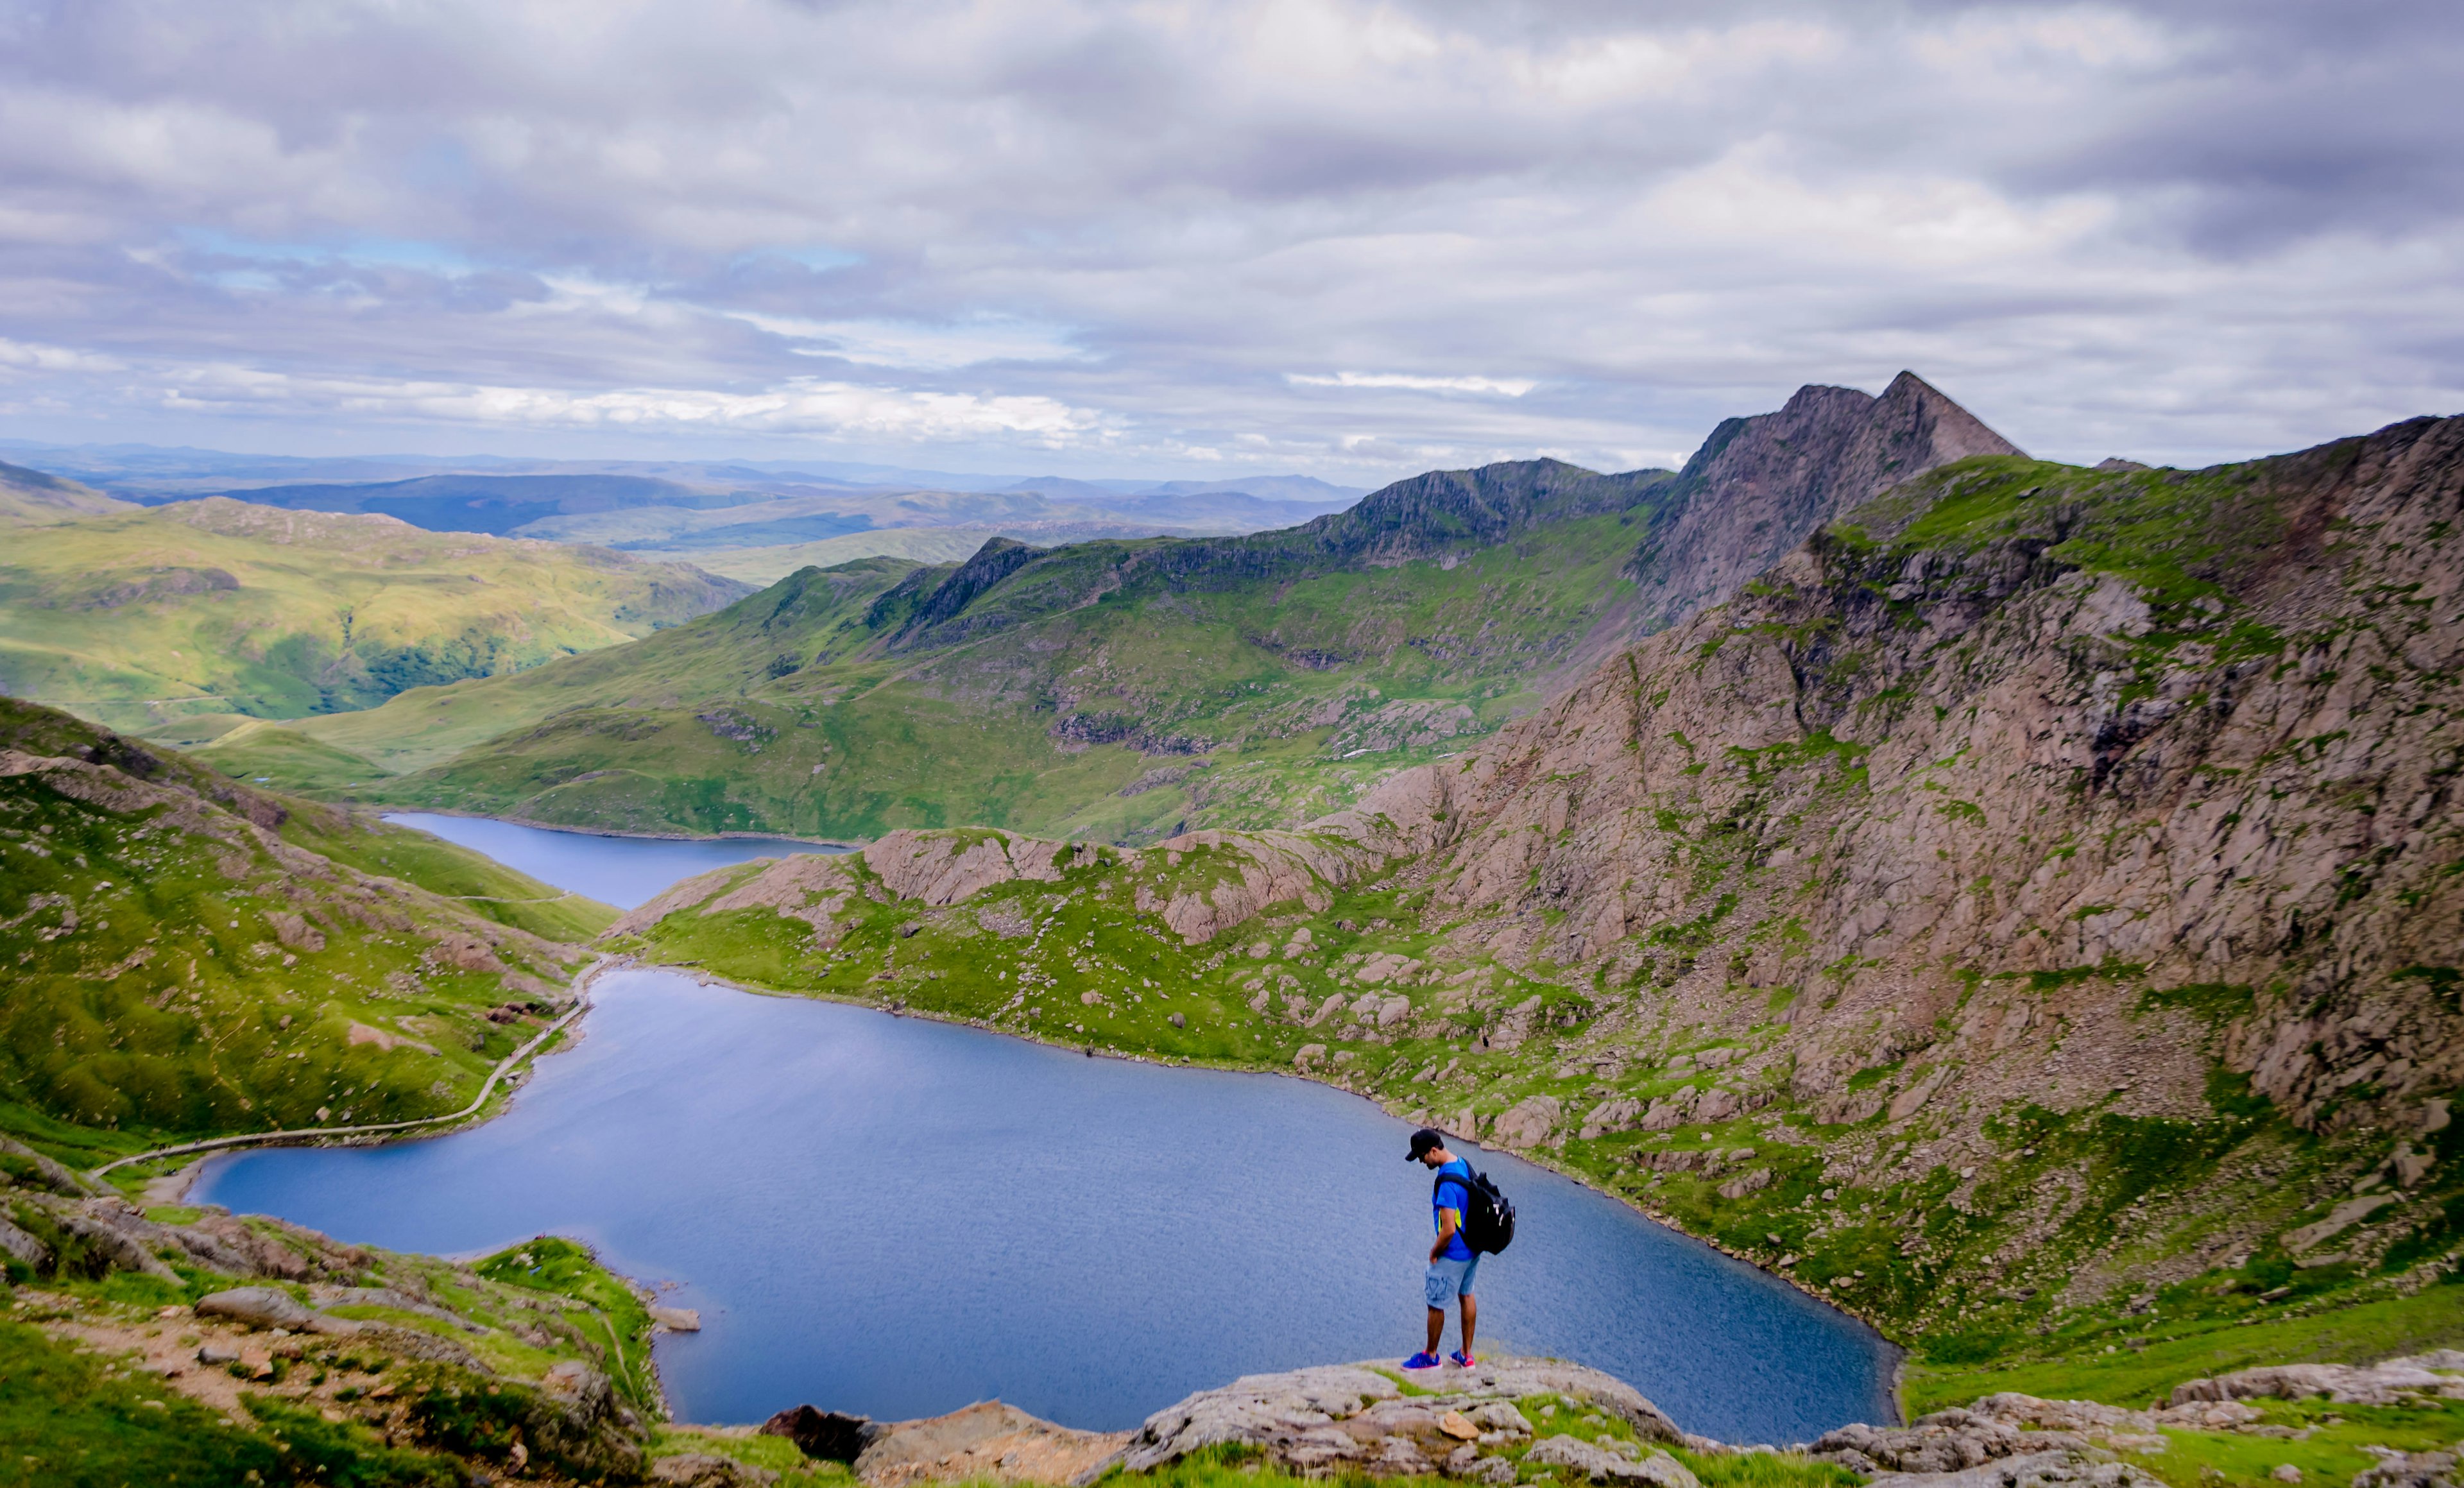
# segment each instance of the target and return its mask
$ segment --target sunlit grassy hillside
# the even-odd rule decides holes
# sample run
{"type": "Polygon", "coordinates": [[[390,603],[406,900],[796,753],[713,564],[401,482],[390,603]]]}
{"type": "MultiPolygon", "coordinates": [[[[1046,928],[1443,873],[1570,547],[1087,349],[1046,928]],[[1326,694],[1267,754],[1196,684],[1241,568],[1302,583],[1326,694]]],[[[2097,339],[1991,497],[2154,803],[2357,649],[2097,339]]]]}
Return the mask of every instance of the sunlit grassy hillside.
{"type": "Polygon", "coordinates": [[[559,544],[424,532],[385,517],[297,512],[211,499],[16,530],[0,559],[0,691],[59,705],[113,726],[191,742],[226,728],[233,715],[280,718],[369,706],[410,687],[506,672],[638,638],[721,606],[747,587],[680,565],[559,544]]]}

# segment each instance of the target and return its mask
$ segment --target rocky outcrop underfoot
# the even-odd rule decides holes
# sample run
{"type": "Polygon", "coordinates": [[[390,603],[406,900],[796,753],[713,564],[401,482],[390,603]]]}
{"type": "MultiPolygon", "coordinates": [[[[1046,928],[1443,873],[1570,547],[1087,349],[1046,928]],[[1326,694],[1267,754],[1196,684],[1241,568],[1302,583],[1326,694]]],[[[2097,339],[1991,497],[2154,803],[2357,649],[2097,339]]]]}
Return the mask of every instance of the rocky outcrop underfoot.
{"type": "MultiPolygon", "coordinates": [[[[1643,1441],[1672,1443],[1684,1439],[1675,1423],[1632,1387],[1597,1370],[1549,1360],[1499,1359],[1464,1370],[1450,1366],[1427,1373],[1414,1388],[1436,1393],[1406,1395],[1395,1377],[1375,1365],[1356,1364],[1245,1377],[1221,1389],[1200,1392],[1149,1418],[1121,1453],[1121,1465],[1134,1471],[1151,1470],[1209,1447],[1229,1444],[1258,1449],[1273,1463],[1296,1472],[1363,1471],[1377,1476],[1424,1474],[1438,1469],[1487,1477],[1482,1458],[1500,1459],[1511,1482],[1511,1466],[1499,1454],[1533,1446],[1534,1426],[1517,1408],[1516,1401],[1546,1395],[1623,1422],[1643,1441]]],[[[1691,1477],[1661,1478],[1663,1488],[1691,1488],[1691,1477]]],[[[1567,1455],[1565,1465],[1593,1465],[1586,1455],[1567,1455]]]]}
{"type": "MultiPolygon", "coordinates": [[[[1410,1376],[1374,1362],[1250,1376],[1187,1397],[1127,1433],[1075,1433],[993,1401],[921,1422],[877,1423],[803,1407],[775,1416],[762,1432],[792,1438],[810,1457],[847,1462],[869,1488],[972,1479],[1088,1484],[1114,1470],[1141,1474],[1227,1449],[1258,1463],[1303,1477],[1450,1477],[1501,1487],[1539,1476],[1660,1488],[1702,1488],[1697,1475],[1670,1447],[1692,1456],[1771,1454],[1837,1466],[1901,1488],[2161,1488],[2160,1480],[2123,1455],[2166,1452],[2168,1431],[2286,1434],[2245,1399],[2324,1396],[2340,1403],[2387,1404],[2464,1396],[2464,1353],[2445,1351],[2370,1366],[2301,1365],[2251,1369],[2178,1385],[2164,1406],[2149,1411],[2003,1392],[1903,1426],[1844,1425],[1809,1445],[1740,1447],[1686,1433],[1631,1386],[1598,1370],[1549,1359],[1505,1358],[1410,1376]]],[[[2452,1487],[2453,1458],[2392,1454],[2360,1488],[2452,1487]]]]}

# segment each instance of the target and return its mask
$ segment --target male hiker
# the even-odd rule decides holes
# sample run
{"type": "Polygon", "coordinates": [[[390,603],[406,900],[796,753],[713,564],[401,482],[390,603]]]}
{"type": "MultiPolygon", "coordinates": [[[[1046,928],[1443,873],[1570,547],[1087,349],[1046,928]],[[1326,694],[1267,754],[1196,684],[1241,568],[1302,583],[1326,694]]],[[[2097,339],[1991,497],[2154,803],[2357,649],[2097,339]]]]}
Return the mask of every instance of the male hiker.
{"type": "Polygon", "coordinates": [[[1427,1347],[1404,1362],[1403,1369],[1438,1368],[1447,1304],[1460,1300],[1462,1347],[1448,1358],[1456,1367],[1470,1368],[1477,1363],[1473,1350],[1478,1310],[1472,1288],[1480,1256],[1467,1243],[1463,1230],[1471,1201],[1472,1169],[1445,1149],[1441,1132],[1424,1127],[1413,1133],[1407,1157],[1438,1172],[1432,1199],[1436,1237],[1430,1249],[1425,1282],[1427,1312],[1427,1347]]]}

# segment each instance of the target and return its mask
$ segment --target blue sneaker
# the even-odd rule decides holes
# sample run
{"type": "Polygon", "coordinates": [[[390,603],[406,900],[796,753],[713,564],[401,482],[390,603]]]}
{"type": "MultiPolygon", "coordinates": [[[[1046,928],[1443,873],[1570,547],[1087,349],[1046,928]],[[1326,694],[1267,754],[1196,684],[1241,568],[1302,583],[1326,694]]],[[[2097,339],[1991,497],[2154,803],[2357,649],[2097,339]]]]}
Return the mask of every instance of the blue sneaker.
{"type": "Polygon", "coordinates": [[[1418,1370],[1435,1368],[1440,1367],[1441,1362],[1438,1356],[1430,1352],[1422,1351],[1415,1354],[1402,1363],[1401,1368],[1406,1370],[1418,1370]]]}
{"type": "Polygon", "coordinates": [[[1457,1350],[1448,1356],[1448,1362],[1455,1367],[1467,1369],[1475,1368],[1479,1365],[1476,1358],[1462,1350],[1457,1350]]]}

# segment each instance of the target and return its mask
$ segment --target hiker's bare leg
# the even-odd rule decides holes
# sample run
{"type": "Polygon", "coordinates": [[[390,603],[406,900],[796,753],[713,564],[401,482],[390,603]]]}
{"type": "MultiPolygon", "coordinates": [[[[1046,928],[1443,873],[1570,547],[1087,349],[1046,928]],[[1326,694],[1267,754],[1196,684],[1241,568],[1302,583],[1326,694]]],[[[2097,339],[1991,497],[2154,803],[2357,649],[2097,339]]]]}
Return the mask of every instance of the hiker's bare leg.
{"type": "Polygon", "coordinates": [[[1462,1350],[1467,1357],[1472,1356],[1478,1311],[1476,1298],[1468,1293],[1461,1294],[1462,1336],[1462,1350]]]}
{"type": "Polygon", "coordinates": [[[1437,1354],[1442,1338],[1445,1317],[1444,1312],[1439,1308],[1432,1307],[1427,1309],[1427,1342],[1426,1352],[1433,1356],[1437,1354]]]}

